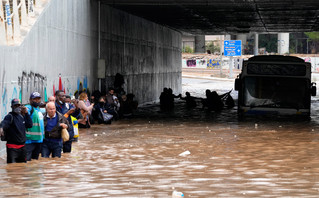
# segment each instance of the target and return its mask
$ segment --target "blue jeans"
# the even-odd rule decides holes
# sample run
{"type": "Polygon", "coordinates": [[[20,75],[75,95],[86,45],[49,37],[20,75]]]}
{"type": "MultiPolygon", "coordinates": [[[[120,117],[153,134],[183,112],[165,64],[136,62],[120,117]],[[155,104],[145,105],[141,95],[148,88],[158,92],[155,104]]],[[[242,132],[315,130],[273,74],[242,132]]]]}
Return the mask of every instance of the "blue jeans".
{"type": "Polygon", "coordinates": [[[42,147],[42,143],[33,143],[29,144],[24,145],[26,146],[27,154],[27,161],[31,161],[31,159],[35,159],[38,160],[39,155],[41,152],[42,147]]]}
{"type": "Polygon", "coordinates": [[[42,157],[49,158],[52,153],[52,157],[59,157],[60,159],[63,145],[62,139],[44,139],[42,146],[42,157]]]}

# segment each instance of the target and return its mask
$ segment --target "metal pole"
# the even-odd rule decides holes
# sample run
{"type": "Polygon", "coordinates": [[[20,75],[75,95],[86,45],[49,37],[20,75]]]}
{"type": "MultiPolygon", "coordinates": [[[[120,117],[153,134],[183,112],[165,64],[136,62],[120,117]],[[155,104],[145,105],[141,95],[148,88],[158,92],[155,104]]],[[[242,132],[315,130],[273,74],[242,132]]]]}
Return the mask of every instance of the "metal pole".
{"type": "Polygon", "coordinates": [[[222,77],[222,53],[223,45],[222,42],[223,44],[222,39],[222,35],[220,35],[220,77],[222,77]]]}
{"type": "Polygon", "coordinates": [[[100,50],[101,44],[100,45],[101,40],[101,27],[100,22],[101,24],[100,13],[100,6],[101,2],[99,0],[98,2],[98,59],[100,59],[100,55],[101,49],[100,50]]]}
{"type": "MultiPolygon", "coordinates": [[[[101,3],[102,2],[98,1],[98,59],[102,58],[101,57],[101,23],[100,25],[101,21],[100,10],[101,3]]],[[[102,86],[102,80],[100,79],[98,79],[98,82],[99,86],[98,84],[99,88],[98,86],[99,91],[103,91],[101,90],[102,86]]]]}
{"type": "Polygon", "coordinates": [[[232,78],[233,76],[233,56],[230,56],[229,63],[229,78],[232,78]]]}

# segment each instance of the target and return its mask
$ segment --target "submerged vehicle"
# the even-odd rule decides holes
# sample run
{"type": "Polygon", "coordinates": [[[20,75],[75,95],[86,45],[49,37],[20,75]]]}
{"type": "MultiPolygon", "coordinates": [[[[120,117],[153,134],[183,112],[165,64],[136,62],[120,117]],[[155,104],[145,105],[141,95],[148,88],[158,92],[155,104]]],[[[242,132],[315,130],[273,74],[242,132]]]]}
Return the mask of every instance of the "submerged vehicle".
{"type": "Polygon", "coordinates": [[[289,115],[303,115],[308,116],[310,115],[311,97],[316,95],[316,84],[311,82],[311,64],[298,57],[275,55],[263,55],[259,56],[254,56],[243,62],[242,70],[238,77],[235,80],[235,88],[238,92],[238,113],[240,116],[245,115],[262,115],[266,114],[289,115]]]}

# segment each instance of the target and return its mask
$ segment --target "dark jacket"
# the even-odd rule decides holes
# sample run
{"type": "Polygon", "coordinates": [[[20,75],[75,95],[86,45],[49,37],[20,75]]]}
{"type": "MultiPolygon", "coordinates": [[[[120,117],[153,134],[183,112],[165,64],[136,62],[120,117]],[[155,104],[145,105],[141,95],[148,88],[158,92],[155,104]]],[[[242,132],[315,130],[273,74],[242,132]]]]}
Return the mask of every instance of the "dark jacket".
{"type": "MultiPolygon", "coordinates": [[[[64,102],[64,104],[60,104],[57,102],[55,103],[56,109],[56,111],[62,114],[63,115],[67,113],[72,107],[73,109],[73,106],[70,106],[69,110],[64,102]]],[[[68,130],[67,128],[69,134],[70,140],[69,140],[70,142],[73,138],[74,134],[74,130],[71,118],[71,117],[70,115],[67,119],[69,123],[71,123],[68,128],[68,130]]],[[[74,117],[76,117],[80,112],[81,111],[77,110],[71,115],[74,117]]]]}
{"type": "Polygon", "coordinates": [[[66,124],[68,127],[69,128],[70,126],[68,121],[67,120],[61,113],[57,112],[56,111],[56,116],[58,116],[58,120],[57,124],[51,131],[47,131],[46,128],[48,122],[47,117],[47,113],[44,114],[44,122],[45,134],[45,138],[48,139],[59,139],[63,138],[61,136],[62,127],[59,125],[62,123],[66,124]]]}
{"type": "Polygon", "coordinates": [[[32,120],[29,114],[27,112],[24,117],[20,114],[17,114],[13,112],[10,112],[9,114],[5,116],[4,120],[1,123],[1,128],[6,131],[7,144],[12,144],[21,145],[25,144],[26,138],[26,128],[31,128],[33,125],[32,120]]]}

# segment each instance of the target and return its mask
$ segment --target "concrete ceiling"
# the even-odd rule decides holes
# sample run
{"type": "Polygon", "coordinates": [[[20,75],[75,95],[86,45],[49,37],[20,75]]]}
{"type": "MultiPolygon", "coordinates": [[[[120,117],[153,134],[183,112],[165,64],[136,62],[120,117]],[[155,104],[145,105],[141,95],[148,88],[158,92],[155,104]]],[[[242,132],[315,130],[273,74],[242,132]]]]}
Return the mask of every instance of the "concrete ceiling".
{"type": "Polygon", "coordinates": [[[233,34],[255,32],[266,33],[289,32],[308,32],[319,31],[319,0],[101,0],[102,3],[118,9],[177,30],[183,32],[194,34],[224,34],[226,33],[233,34]]]}

